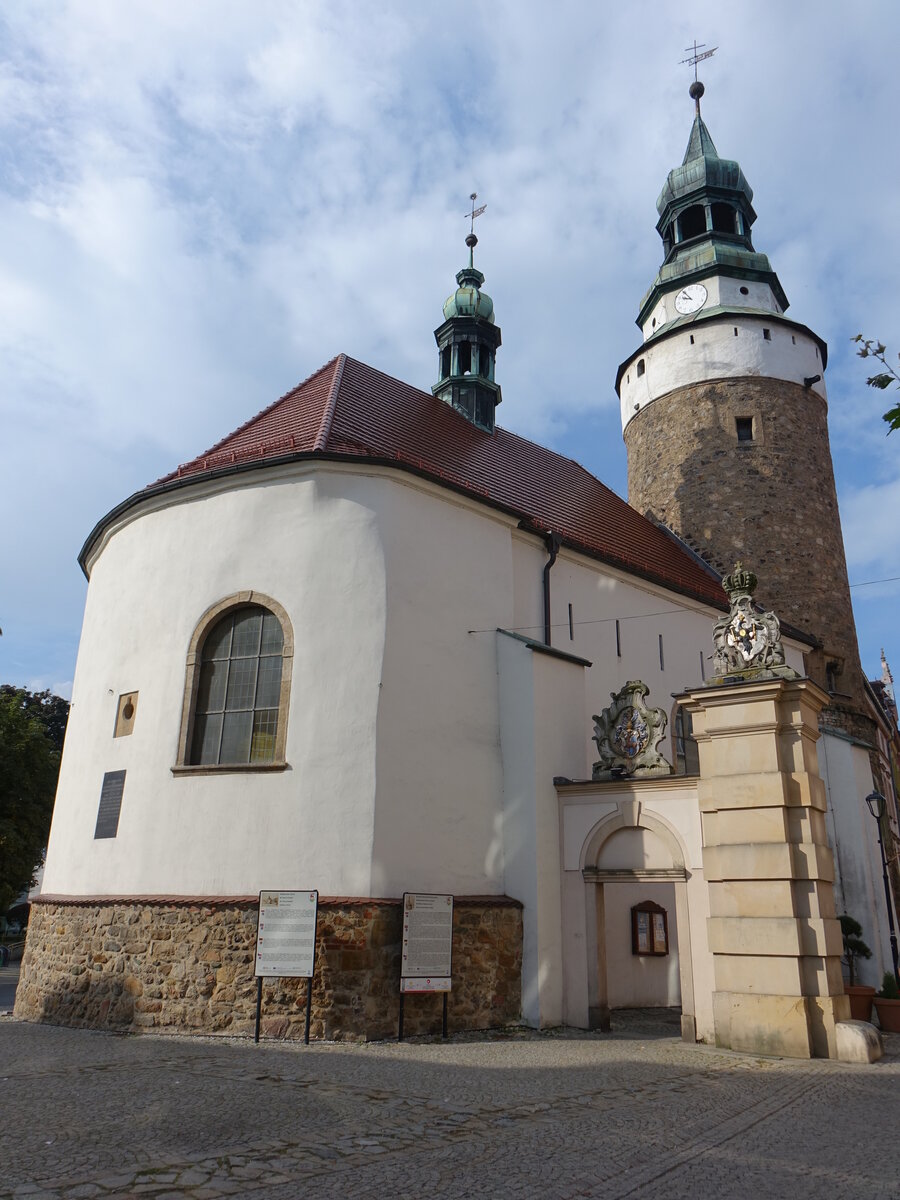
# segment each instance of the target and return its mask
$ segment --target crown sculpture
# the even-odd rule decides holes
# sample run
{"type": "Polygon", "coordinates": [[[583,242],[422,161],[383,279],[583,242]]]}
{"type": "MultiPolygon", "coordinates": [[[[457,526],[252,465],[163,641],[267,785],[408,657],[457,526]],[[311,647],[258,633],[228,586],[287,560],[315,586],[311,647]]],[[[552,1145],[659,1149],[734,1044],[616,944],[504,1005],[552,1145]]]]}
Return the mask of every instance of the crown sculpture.
{"type": "Polygon", "coordinates": [[[716,622],[713,634],[715,649],[713,658],[714,674],[706,685],[715,685],[725,682],[780,678],[799,679],[798,673],[786,665],[778,618],[770,611],[762,611],[755,607],[752,597],[757,585],[757,576],[737,562],[733,571],[723,579],[722,586],[730,601],[730,612],[716,622]]]}
{"type": "Polygon", "coordinates": [[[593,766],[592,779],[611,779],[635,776],[669,775],[673,769],[656,749],[666,733],[667,713],[661,708],[649,708],[644,702],[649,690],[647,685],[638,680],[627,682],[618,693],[611,693],[612,703],[598,716],[594,714],[594,739],[599,753],[599,759],[593,766]]]}

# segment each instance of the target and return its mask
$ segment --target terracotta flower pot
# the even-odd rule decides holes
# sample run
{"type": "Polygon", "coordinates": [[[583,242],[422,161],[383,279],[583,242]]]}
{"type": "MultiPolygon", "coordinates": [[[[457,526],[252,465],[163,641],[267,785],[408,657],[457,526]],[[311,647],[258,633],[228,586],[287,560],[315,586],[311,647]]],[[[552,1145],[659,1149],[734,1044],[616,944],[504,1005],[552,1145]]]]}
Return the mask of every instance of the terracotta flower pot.
{"type": "Polygon", "coordinates": [[[883,1031],[888,1032],[900,1033],[900,999],[891,999],[879,997],[875,997],[874,1002],[880,1027],[883,1031]]]}
{"type": "Polygon", "coordinates": [[[845,985],[845,992],[850,998],[851,1017],[856,1020],[871,1021],[872,1005],[875,994],[875,988],[863,985],[845,985]]]}

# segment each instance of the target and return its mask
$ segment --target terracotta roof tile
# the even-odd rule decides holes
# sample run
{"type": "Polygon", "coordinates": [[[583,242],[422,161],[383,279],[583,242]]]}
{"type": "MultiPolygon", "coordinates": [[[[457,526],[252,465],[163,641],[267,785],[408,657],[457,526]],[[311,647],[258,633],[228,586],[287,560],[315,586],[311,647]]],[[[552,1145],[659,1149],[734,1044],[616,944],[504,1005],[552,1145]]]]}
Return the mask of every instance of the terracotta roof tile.
{"type": "Polygon", "coordinates": [[[491,434],[478,429],[440,400],[341,354],[310,377],[207,451],[148,489],[200,477],[228,467],[317,454],[327,458],[381,459],[440,481],[517,515],[534,530],[553,531],[572,547],[721,608],[725,606],[723,593],[715,575],[663,530],[647,520],[576,462],[499,427],[491,434]]]}

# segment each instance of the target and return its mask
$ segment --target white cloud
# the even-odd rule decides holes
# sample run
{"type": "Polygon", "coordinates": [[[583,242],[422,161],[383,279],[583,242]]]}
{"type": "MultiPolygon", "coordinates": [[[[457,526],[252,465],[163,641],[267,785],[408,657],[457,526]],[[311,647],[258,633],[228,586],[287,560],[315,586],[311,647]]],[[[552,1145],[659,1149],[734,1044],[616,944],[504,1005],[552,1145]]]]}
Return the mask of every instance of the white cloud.
{"type": "Polygon", "coordinates": [[[859,330],[900,341],[900,305],[892,247],[900,193],[889,124],[900,105],[895,6],[862,0],[852,24],[827,21],[812,0],[732,8],[702,0],[689,14],[645,2],[616,6],[505,0],[459,12],[396,1],[365,10],[345,2],[262,0],[255,4],[166,0],[50,0],[5,10],[7,60],[0,70],[0,224],[0,348],[5,359],[0,470],[23,489],[39,484],[28,509],[33,538],[5,529],[2,561],[16,561],[13,625],[35,638],[34,676],[67,677],[83,591],[73,556],[92,523],[123,495],[198,452],[341,349],[427,388],[435,370],[432,331],[465,253],[463,211],[473,188],[488,205],[477,253],[502,329],[503,424],[573,452],[604,479],[621,487],[625,469],[612,386],[617,365],[638,343],[633,315],[660,262],[654,202],[668,169],[681,160],[691,118],[683,51],[700,27],[719,53],[705,68],[704,112],[721,154],[739,158],[756,193],[756,245],[769,254],[793,303],[792,314],[829,338],[831,425],[842,505],[859,567],[900,561],[892,533],[879,539],[865,529],[866,504],[897,500],[898,453],[880,423],[883,396],[870,393],[848,339],[859,330]],[[52,578],[54,602],[42,609],[50,641],[29,626],[29,583],[52,578]]]}
{"type": "Polygon", "coordinates": [[[851,489],[842,501],[841,508],[848,564],[852,579],[874,578],[889,574],[900,575],[900,472],[898,477],[884,484],[877,484],[851,489]]]}

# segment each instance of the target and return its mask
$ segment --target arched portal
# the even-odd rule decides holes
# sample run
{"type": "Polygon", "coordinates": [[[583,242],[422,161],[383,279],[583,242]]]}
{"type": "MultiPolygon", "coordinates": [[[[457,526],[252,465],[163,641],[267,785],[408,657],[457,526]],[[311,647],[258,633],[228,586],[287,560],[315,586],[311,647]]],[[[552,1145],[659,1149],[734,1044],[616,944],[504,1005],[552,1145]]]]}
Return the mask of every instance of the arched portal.
{"type": "Polygon", "coordinates": [[[610,1029],[610,1012],[618,1008],[652,1007],[681,1008],[683,1038],[695,1040],[694,994],[685,856],[678,834],[659,817],[644,813],[639,802],[620,803],[618,810],[596,825],[586,840],[582,854],[582,874],[585,881],[588,966],[589,1022],[592,1028],[610,1029]]]}

